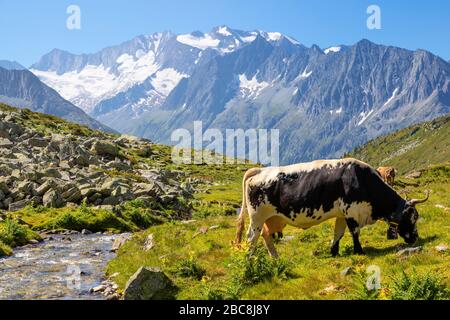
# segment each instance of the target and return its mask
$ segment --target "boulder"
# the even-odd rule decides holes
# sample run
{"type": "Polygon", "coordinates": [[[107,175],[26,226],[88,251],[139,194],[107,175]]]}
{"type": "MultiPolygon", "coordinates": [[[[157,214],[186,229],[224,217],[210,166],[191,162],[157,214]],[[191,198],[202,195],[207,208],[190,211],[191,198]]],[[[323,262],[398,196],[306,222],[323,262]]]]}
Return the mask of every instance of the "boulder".
{"type": "Polygon", "coordinates": [[[0,138],[0,148],[6,148],[6,149],[10,148],[14,146],[14,143],[9,140],[10,139],[4,138],[0,138]]]}
{"type": "Polygon", "coordinates": [[[116,252],[121,247],[131,238],[131,234],[122,234],[118,236],[113,243],[111,250],[112,252],[116,252]]]}
{"type": "Polygon", "coordinates": [[[27,142],[30,147],[36,147],[43,148],[47,146],[49,142],[43,138],[30,138],[27,142]]]}
{"type": "Polygon", "coordinates": [[[124,300],[169,300],[174,299],[177,289],[171,280],[159,268],[141,267],[128,281],[126,285],[123,297],[124,300]]]}
{"type": "Polygon", "coordinates": [[[31,203],[31,201],[27,199],[25,199],[20,201],[19,201],[9,204],[9,206],[8,210],[12,212],[18,211],[24,208],[31,203]]]}
{"type": "Polygon", "coordinates": [[[36,192],[38,196],[42,196],[48,191],[51,189],[52,189],[56,188],[57,184],[55,180],[51,179],[48,179],[40,186],[36,189],[36,192]]]}
{"type": "Polygon", "coordinates": [[[118,156],[118,148],[113,144],[109,142],[103,141],[97,141],[92,145],[91,152],[92,152],[99,156],[114,157],[118,156]]]}
{"type": "Polygon", "coordinates": [[[81,200],[82,196],[82,195],[79,189],[75,186],[66,191],[62,194],[62,198],[63,198],[65,202],[77,202],[81,200]]]}
{"type": "Polygon", "coordinates": [[[47,192],[46,192],[43,197],[43,205],[47,207],[54,208],[59,208],[63,206],[64,204],[64,202],[62,198],[60,193],[56,190],[51,190],[47,192]]]}

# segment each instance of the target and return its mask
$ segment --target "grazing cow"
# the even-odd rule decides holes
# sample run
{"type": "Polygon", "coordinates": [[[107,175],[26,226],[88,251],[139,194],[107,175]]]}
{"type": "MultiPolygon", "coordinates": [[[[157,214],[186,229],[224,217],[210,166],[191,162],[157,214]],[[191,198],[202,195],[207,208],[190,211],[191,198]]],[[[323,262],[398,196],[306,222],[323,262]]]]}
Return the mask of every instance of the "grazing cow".
{"type": "Polygon", "coordinates": [[[392,167],[380,167],[376,170],[378,171],[385,182],[392,186],[394,185],[395,175],[395,169],[392,167]]]}
{"type": "Polygon", "coordinates": [[[278,256],[270,235],[270,230],[275,224],[279,227],[287,224],[304,229],[312,227],[332,218],[336,218],[334,237],[331,250],[333,257],[339,253],[339,242],[348,226],[353,239],[354,252],[358,254],[364,253],[359,240],[360,229],[379,220],[384,220],[410,244],[415,243],[418,238],[418,232],[416,226],[418,215],[415,205],[426,201],[429,196],[422,200],[415,199],[407,201],[401,198],[391,187],[384,183],[377,171],[367,164],[355,159],[350,158],[339,160],[323,160],[282,167],[254,168],[247,171],[243,179],[243,202],[237,225],[236,244],[241,242],[245,221],[245,216],[248,212],[250,223],[248,231],[248,239],[253,250],[259,237],[263,233],[265,244],[271,256],[278,256]],[[263,230],[265,222],[269,232],[263,230]]]}

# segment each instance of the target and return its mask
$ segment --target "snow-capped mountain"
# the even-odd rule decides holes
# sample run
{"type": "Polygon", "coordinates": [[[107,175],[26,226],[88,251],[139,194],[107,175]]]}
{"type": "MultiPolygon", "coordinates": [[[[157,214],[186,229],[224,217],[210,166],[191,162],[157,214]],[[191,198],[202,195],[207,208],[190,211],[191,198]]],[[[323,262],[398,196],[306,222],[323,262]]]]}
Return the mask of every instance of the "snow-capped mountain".
{"type": "Polygon", "coordinates": [[[143,102],[149,102],[160,101],[170,93],[180,80],[189,76],[201,59],[205,50],[209,49],[217,54],[227,54],[254,40],[257,34],[262,33],[269,41],[277,41],[283,36],[279,33],[249,32],[237,31],[224,26],[215,28],[209,33],[204,33],[197,31],[189,34],[175,35],[169,32],[158,33],[148,36],[140,36],[120,45],[107,48],[95,54],[76,55],[56,49],[43,57],[29,69],[45,83],[55,89],[65,98],[88,112],[98,115],[105,107],[100,103],[105,102],[110,106],[109,100],[117,95],[131,89],[135,91],[134,87],[142,84],[146,81],[147,95],[132,102],[132,109],[138,113],[143,102]],[[97,104],[101,105],[96,109],[97,104]]]}
{"type": "Polygon", "coordinates": [[[147,137],[161,142],[170,143],[170,133],[177,128],[192,128],[193,121],[203,120],[204,129],[211,128],[276,128],[280,130],[281,158],[283,163],[327,157],[336,157],[376,136],[450,112],[450,68],[449,63],[423,50],[411,51],[394,47],[379,45],[363,40],[353,45],[335,45],[322,49],[315,45],[309,48],[290,37],[277,32],[241,31],[221,25],[208,33],[196,32],[178,35],[168,32],[138,37],[117,47],[111,47],[90,55],[76,55],[56,50],[45,56],[32,67],[32,71],[66,98],[88,111],[97,119],[119,131],[147,137]]]}
{"type": "Polygon", "coordinates": [[[43,83],[32,73],[27,70],[16,69],[21,65],[15,64],[10,64],[11,70],[0,67],[0,102],[8,104],[20,108],[28,108],[34,111],[54,115],[76,123],[82,124],[94,129],[98,129],[108,132],[115,132],[113,130],[95,120],[90,117],[83,111],[69,102],[65,100],[53,89],[43,83]]]}

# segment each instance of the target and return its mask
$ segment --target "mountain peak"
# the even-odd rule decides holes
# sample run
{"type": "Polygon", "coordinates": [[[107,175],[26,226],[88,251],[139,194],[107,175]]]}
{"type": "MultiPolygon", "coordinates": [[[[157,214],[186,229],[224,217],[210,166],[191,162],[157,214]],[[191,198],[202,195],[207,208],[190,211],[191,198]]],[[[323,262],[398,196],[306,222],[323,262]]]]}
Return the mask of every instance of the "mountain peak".
{"type": "Polygon", "coordinates": [[[15,61],[4,60],[0,60],[0,67],[7,70],[25,70],[26,68],[19,63],[15,61]]]}

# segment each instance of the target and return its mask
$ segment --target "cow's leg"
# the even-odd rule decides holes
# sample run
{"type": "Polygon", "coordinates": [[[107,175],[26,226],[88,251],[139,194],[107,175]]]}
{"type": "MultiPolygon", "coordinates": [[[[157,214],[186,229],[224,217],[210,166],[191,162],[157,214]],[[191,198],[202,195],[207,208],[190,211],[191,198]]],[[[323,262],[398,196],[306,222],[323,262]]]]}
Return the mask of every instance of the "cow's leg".
{"type": "Polygon", "coordinates": [[[264,221],[259,221],[251,220],[247,235],[249,244],[250,244],[250,252],[252,253],[254,252],[256,248],[257,242],[261,233],[264,223],[264,221]]]}
{"type": "Polygon", "coordinates": [[[332,256],[337,256],[339,253],[339,243],[343,236],[345,232],[347,225],[345,218],[343,218],[337,217],[336,219],[334,233],[334,237],[332,245],[331,252],[332,256]]]}
{"type": "Polygon", "coordinates": [[[354,251],[355,254],[364,254],[364,252],[362,248],[359,240],[359,236],[360,230],[359,225],[355,219],[351,218],[347,218],[346,221],[353,239],[354,251]]]}
{"type": "Polygon", "coordinates": [[[264,231],[266,231],[267,230],[263,230],[262,234],[265,244],[270,256],[274,258],[277,258],[278,256],[276,249],[273,242],[272,235],[269,233],[264,231]]]}

